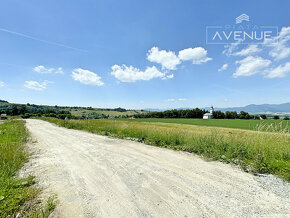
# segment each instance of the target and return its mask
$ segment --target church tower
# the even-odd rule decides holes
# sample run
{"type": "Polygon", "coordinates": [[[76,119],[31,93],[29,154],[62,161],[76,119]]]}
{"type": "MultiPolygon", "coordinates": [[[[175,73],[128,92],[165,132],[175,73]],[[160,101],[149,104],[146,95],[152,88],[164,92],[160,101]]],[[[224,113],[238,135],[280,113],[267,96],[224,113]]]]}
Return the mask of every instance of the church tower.
{"type": "Polygon", "coordinates": [[[213,114],[214,110],[213,106],[211,106],[210,113],[213,114]]]}

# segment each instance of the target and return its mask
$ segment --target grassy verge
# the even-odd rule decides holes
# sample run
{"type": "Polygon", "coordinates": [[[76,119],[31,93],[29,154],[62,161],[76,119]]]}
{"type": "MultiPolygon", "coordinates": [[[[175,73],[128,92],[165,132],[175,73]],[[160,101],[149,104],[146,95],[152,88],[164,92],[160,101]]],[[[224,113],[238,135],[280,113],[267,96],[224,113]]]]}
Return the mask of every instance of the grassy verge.
{"type": "Polygon", "coordinates": [[[48,218],[54,210],[56,206],[56,202],[55,197],[49,197],[47,201],[43,207],[44,208],[39,208],[35,211],[31,213],[30,213],[28,217],[33,218],[48,218]]]}
{"type": "Polygon", "coordinates": [[[26,179],[16,179],[15,177],[16,173],[22,166],[25,161],[27,161],[28,156],[24,149],[23,144],[26,142],[28,134],[22,121],[9,121],[11,122],[6,122],[0,125],[0,211],[1,217],[5,217],[9,215],[14,215],[15,212],[19,211],[24,202],[33,199],[36,195],[36,191],[30,186],[33,184],[33,180],[31,177],[26,179]]]}
{"type": "Polygon", "coordinates": [[[265,132],[230,129],[211,127],[207,127],[169,123],[133,122],[121,120],[70,120],[66,121],[53,118],[42,118],[43,120],[48,121],[67,128],[85,130],[94,133],[122,138],[128,138],[135,139],[146,144],[191,152],[215,160],[219,160],[224,162],[238,164],[248,171],[262,173],[269,173],[277,175],[289,181],[290,181],[290,134],[282,132],[269,133],[265,132]]]}
{"type": "MultiPolygon", "coordinates": [[[[21,179],[16,178],[16,173],[23,165],[28,159],[28,155],[25,151],[24,146],[25,142],[27,141],[28,135],[27,131],[25,127],[24,121],[15,120],[11,121],[7,121],[0,125],[0,217],[16,216],[19,211],[22,215],[31,216],[43,217],[41,211],[43,210],[34,208],[34,202],[38,194],[38,190],[33,187],[34,181],[32,177],[25,178],[21,179]],[[28,205],[27,202],[31,202],[28,205]]],[[[49,205],[48,202],[46,207],[50,206],[49,205]]]]}

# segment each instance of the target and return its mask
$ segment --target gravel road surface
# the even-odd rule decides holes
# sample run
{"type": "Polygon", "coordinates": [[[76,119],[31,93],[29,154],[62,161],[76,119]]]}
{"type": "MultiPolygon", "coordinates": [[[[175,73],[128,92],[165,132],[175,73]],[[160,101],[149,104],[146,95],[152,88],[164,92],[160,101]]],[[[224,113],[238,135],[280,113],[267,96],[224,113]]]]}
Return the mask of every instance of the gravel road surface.
{"type": "Polygon", "coordinates": [[[290,217],[290,184],[274,176],[255,176],[244,172],[238,168],[233,166],[214,161],[206,161],[192,154],[150,146],[131,141],[111,138],[81,131],[63,128],[40,120],[28,119],[26,125],[32,136],[32,143],[27,144],[33,153],[30,160],[23,169],[23,173],[35,175],[44,193],[56,193],[59,203],[53,216],[60,217],[149,217],[279,217],[290,217]]]}

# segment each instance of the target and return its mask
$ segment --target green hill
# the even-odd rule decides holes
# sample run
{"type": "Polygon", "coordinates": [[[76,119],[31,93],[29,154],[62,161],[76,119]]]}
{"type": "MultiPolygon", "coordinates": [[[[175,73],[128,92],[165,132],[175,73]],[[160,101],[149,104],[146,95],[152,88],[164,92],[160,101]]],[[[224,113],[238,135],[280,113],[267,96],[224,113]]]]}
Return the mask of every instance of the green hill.
{"type": "Polygon", "coordinates": [[[32,114],[36,114],[40,115],[45,114],[70,114],[73,116],[82,118],[86,117],[93,118],[97,118],[120,117],[126,117],[131,116],[134,114],[148,113],[146,111],[140,110],[129,110],[122,108],[116,108],[112,109],[108,108],[100,108],[84,107],[56,106],[58,105],[52,106],[47,105],[23,104],[10,103],[0,99],[0,113],[5,113],[9,115],[18,115],[27,113],[32,114]]]}

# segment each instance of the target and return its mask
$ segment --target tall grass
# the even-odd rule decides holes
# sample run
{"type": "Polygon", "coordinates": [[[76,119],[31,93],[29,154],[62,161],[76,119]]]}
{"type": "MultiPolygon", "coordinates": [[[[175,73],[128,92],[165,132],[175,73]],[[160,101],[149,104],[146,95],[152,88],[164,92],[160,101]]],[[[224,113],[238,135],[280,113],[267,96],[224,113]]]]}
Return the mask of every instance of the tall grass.
{"type": "Polygon", "coordinates": [[[281,121],[279,122],[270,122],[272,123],[263,122],[256,125],[255,130],[257,131],[272,132],[289,133],[290,133],[290,129],[289,122],[287,121],[281,121]]]}
{"type": "Polygon", "coordinates": [[[15,178],[16,173],[23,165],[25,161],[27,161],[28,156],[24,149],[23,144],[26,142],[28,134],[24,125],[24,121],[11,121],[0,124],[0,217],[5,217],[9,215],[14,215],[19,210],[25,201],[29,200],[36,196],[36,191],[30,186],[33,184],[33,180],[31,177],[24,179],[19,179],[15,178]]]}
{"type": "Polygon", "coordinates": [[[181,124],[167,123],[133,122],[121,120],[61,120],[53,118],[42,118],[42,119],[56,124],[68,128],[84,130],[94,133],[135,140],[156,146],[191,152],[213,160],[219,160],[224,162],[237,164],[247,171],[262,173],[269,173],[277,175],[289,181],[290,181],[290,134],[281,132],[270,133],[257,131],[250,131],[244,130],[197,126],[181,124]]]}

